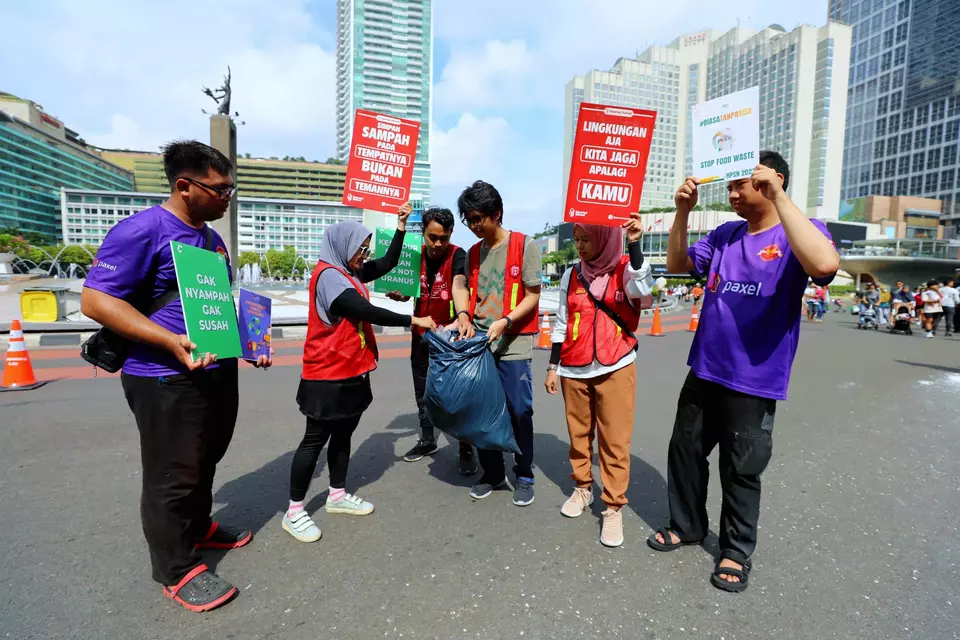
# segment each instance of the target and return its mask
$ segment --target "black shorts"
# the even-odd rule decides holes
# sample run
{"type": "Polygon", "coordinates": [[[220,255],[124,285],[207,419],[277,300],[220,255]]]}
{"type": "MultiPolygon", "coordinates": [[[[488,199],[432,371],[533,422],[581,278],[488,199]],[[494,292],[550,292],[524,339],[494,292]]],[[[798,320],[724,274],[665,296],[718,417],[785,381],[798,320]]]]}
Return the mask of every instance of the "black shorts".
{"type": "Polygon", "coordinates": [[[943,314],[942,312],[925,312],[924,317],[935,322],[939,320],[943,314]]]}

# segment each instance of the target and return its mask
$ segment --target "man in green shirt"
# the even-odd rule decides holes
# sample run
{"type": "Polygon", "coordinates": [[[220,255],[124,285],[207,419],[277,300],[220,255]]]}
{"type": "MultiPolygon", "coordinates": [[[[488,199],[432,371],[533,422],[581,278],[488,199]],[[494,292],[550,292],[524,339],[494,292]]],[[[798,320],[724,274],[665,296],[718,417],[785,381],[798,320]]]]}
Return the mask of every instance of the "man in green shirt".
{"type": "MultiPolygon", "coordinates": [[[[471,248],[468,257],[470,307],[474,328],[488,336],[504,389],[515,437],[521,453],[515,455],[514,472],[517,480],[513,500],[516,506],[526,506],[534,502],[532,360],[534,337],[539,332],[538,313],[541,279],[540,256],[533,239],[502,227],[503,205],[501,196],[492,185],[478,180],[463,192],[458,200],[458,209],[462,220],[481,241],[471,248]]],[[[474,499],[486,499],[494,490],[511,487],[505,473],[502,451],[478,450],[483,476],[470,492],[474,499]]]]}

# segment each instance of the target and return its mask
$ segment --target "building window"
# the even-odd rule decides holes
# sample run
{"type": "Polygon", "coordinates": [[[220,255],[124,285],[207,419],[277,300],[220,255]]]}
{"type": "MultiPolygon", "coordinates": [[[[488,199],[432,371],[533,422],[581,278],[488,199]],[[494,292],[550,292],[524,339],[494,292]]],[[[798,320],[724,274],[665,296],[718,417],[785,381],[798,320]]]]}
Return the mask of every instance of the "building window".
{"type": "Polygon", "coordinates": [[[948,122],[946,126],[946,131],[945,140],[949,142],[950,141],[956,141],[958,138],[958,131],[960,131],[960,120],[953,120],[955,121],[948,122]]]}
{"type": "Polygon", "coordinates": [[[898,47],[895,51],[894,60],[894,66],[899,66],[905,64],[906,58],[906,45],[898,47]]]}
{"type": "Polygon", "coordinates": [[[891,136],[887,141],[887,155],[892,156],[896,155],[898,148],[898,136],[891,136]]]}
{"type": "Polygon", "coordinates": [[[896,43],[898,44],[906,41],[908,33],[908,23],[901,23],[896,28],[896,43]]]}
{"type": "Polygon", "coordinates": [[[885,140],[876,140],[874,147],[874,156],[878,158],[884,156],[884,146],[885,140]]]}
{"type": "Polygon", "coordinates": [[[928,123],[929,113],[927,104],[916,108],[916,125],[919,126],[924,125],[928,123]]]}
{"type": "Polygon", "coordinates": [[[956,163],[957,155],[957,147],[955,146],[944,147],[943,154],[943,166],[951,166],[956,163]]]}
{"type": "Polygon", "coordinates": [[[915,143],[914,148],[919,149],[924,148],[926,145],[927,129],[922,129],[915,132],[915,143]]]}
{"type": "Polygon", "coordinates": [[[943,127],[942,123],[931,127],[930,130],[930,146],[941,144],[942,141],[943,127]]]}
{"type": "Polygon", "coordinates": [[[896,191],[897,195],[906,195],[908,188],[908,178],[899,178],[896,183],[896,191]]]}
{"type": "Polygon", "coordinates": [[[898,132],[900,127],[900,114],[892,114],[889,118],[889,132],[894,133],[898,132]]]}
{"type": "Polygon", "coordinates": [[[874,181],[882,179],[883,169],[883,162],[876,162],[873,165],[872,178],[874,181]]]}
{"type": "Polygon", "coordinates": [[[913,164],[912,166],[913,172],[919,172],[923,170],[924,166],[924,159],[925,154],[922,152],[913,155],[913,164]]]}
{"type": "Polygon", "coordinates": [[[902,175],[909,173],[909,168],[910,158],[907,154],[899,157],[898,162],[898,174],[902,175]]]}
{"type": "Polygon", "coordinates": [[[876,136],[882,136],[886,135],[886,118],[882,118],[877,120],[876,125],[876,136]]]}
{"type": "Polygon", "coordinates": [[[938,169],[940,166],[940,157],[941,153],[940,149],[933,149],[928,154],[927,170],[938,169]]]}
{"type": "Polygon", "coordinates": [[[891,110],[897,111],[901,109],[902,103],[902,92],[897,92],[892,94],[890,98],[890,106],[891,110]]]}
{"type": "Polygon", "coordinates": [[[914,176],[910,178],[910,189],[909,194],[913,195],[917,195],[921,192],[922,184],[922,176],[914,176]]]}
{"type": "Polygon", "coordinates": [[[912,128],[914,124],[914,114],[913,110],[908,110],[903,113],[903,127],[906,129],[912,128]]]}
{"type": "Polygon", "coordinates": [[[952,190],[954,186],[955,178],[955,169],[951,169],[942,172],[941,177],[941,183],[940,190],[952,190]]]}
{"type": "Polygon", "coordinates": [[[884,177],[887,178],[891,178],[895,176],[896,164],[896,159],[889,159],[885,162],[884,177]]]}
{"type": "Polygon", "coordinates": [[[936,191],[937,188],[938,176],[936,173],[926,174],[924,188],[925,193],[930,193],[936,191]]]}

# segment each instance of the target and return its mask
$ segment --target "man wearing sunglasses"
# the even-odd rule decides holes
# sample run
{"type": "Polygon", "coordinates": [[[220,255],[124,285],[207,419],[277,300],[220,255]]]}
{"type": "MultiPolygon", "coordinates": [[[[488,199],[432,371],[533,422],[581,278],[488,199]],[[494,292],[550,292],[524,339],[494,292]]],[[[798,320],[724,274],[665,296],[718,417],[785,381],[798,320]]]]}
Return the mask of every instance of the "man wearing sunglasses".
{"type": "MultiPolygon", "coordinates": [[[[194,362],[179,298],[170,244],[171,240],[220,253],[230,264],[224,241],[208,224],[222,217],[235,191],[230,161],[218,151],[197,141],[175,141],[163,149],[164,170],[171,187],[170,197],[161,205],[140,212],[116,224],[104,238],[81,294],[81,312],[132,343],[121,374],[122,387],[139,429],[142,465],[141,521],[150,552],[153,579],[163,585],[163,594],[192,611],[207,611],[230,601],[238,590],[208,570],[198,553],[198,549],[232,549],[246,545],[253,538],[250,531],[227,527],[210,519],[214,473],[232,438],[238,410],[237,360],[217,360],[215,353],[194,362]]],[[[270,359],[262,356],[255,366],[269,367],[270,359]]]]}

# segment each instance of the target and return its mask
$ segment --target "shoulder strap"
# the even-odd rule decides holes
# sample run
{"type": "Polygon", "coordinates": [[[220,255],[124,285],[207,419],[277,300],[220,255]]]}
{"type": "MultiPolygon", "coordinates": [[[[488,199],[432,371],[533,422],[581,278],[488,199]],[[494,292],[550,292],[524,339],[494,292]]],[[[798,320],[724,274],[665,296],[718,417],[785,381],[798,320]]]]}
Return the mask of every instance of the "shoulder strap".
{"type": "Polygon", "coordinates": [[[592,293],[588,284],[582,274],[578,265],[573,268],[580,283],[584,288],[588,296],[595,306],[611,318],[623,332],[626,335],[632,338],[635,342],[634,351],[638,350],[639,344],[636,336],[633,331],[629,329],[625,322],[615,311],[610,308],[601,300],[596,299],[592,293]]]}
{"type": "MultiPolygon", "coordinates": [[[[159,296],[150,300],[148,305],[144,307],[136,306],[135,308],[148,318],[172,302],[180,298],[179,288],[173,288],[164,292],[159,296]]],[[[204,242],[203,249],[210,251],[214,251],[214,238],[212,230],[208,223],[204,228],[204,242]]]]}

